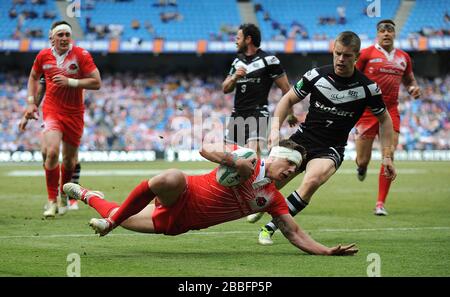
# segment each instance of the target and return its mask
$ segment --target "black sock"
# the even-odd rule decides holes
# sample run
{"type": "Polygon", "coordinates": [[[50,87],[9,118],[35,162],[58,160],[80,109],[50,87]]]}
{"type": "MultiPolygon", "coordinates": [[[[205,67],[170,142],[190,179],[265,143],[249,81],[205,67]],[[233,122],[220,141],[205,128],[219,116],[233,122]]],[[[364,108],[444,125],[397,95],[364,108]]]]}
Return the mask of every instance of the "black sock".
{"type": "Polygon", "coordinates": [[[308,202],[304,201],[299,194],[295,191],[294,190],[286,199],[286,201],[288,205],[290,214],[293,216],[294,216],[304,209],[308,204],[308,202]]]}
{"type": "Polygon", "coordinates": [[[77,163],[73,172],[72,179],[71,177],[71,182],[74,183],[79,184],[80,175],[81,167],[80,163],[77,163]]]}

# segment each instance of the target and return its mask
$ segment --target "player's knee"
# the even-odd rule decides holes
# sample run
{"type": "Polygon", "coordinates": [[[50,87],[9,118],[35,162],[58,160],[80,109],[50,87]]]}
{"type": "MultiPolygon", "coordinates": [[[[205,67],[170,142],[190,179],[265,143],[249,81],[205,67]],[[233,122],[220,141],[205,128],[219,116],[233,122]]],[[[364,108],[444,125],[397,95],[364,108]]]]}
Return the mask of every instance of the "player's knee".
{"type": "Polygon", "coordinates": [[[59,157],[59,150],[56,148],[47,148],[46,153],[46,158],[44,159],[53,160],[57,160],[59,157]]]}
{"type": "Polygon", "coordinates": [[[370,156],[358,156],[356,160],[357,165],[361,167],[367,167],[370,161],[370,156]]]}
{"type": "Polygon", "coordinates": [[[310,189],[314,189],[314,190],[321,186],[322,182],[323,183],[322,179],[318,176],[311,176],[313,177],[308,177],[308,178],[303,180],[303,186],[310,189]]]}

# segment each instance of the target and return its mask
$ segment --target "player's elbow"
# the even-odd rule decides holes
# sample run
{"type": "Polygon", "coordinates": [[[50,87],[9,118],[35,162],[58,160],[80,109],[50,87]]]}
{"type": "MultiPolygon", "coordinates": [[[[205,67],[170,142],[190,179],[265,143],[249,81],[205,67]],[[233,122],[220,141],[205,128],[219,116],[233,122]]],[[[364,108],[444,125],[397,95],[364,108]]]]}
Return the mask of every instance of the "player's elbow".
{"type": "Polygon", "coordinates": [[[93,84],[91,85],[91,89],[94,90],[99,90],[101,87],[101,81],[99,80],[95,80],[93,84]]]}
{"type": "Polygon", "coordinates": [[[206,153],[204,148],[202,147],[199,151],[199,153],[202,157],[206,158],[206,153]]]}
{"type": "Polygon", "coordinates": [[[225,85],[223,85],[222,88],[223,93],[226,94],[230,93],[232,90],[225,85]]]}

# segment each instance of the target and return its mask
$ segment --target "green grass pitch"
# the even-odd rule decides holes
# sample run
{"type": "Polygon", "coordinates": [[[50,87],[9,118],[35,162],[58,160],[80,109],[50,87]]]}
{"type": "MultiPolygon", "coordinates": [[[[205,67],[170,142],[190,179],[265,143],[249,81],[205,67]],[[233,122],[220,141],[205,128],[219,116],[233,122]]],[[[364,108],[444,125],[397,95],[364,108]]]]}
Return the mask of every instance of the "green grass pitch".
{"type": "MultiPolygon", "coordinates": [[[[174,237],[134,233],[120,228],[103,238],[96,237],[87,225],[90,217],[97,217],[97,213],[82,203],[79,211],[71,211],[64,216],[49,220],[42,219],[43,206],[46,200],[45,181],[44,176],[19,176],[27,172],[42,172],[41,164],[0,164],[0,276],[65,276],[71,261],[69,255],[74,253],[80,256],[80,276],[325,276],[367,276],[368,267],[372,264],[369,254],[375,253],[380,256],[380,276],[450,276],[450,162],[397,162],[399,174],[391,189],[386,206],[390,215],[386,217],[375,217],[372,212],[377,196],[378,162],[373,160],[367,179],[362,183],[356,180],[354,162],[346,161],[336,174],[315,194],[310,205],[296,219],[302,228],[306,230],[318,241],[328,246],[340,243],[356,243],[361,251],[354,257],[340,257],[310,256],[296,249],[279,232],[274,236],[275,244],[269,247],[264,247],[257,244],[258,227],[269,220],[267,213],[257,224],[249,224],[243,219],[174,237]]],[[[160,170],[173,167],[183,169],[204,169],[213,168],[212,164],[200,162],[194,163],[143,162],[139,163],[82,163],[81,183],[87,187],[103,191],[109,200],[123,201],[131,189],[147,176],[138,174],[140,170],[160,170]],[[122,170],[134,170],[124,175],[122,170]]],[[[281,191],[285,195],[298,187],[302,174],[281,191]]]]}

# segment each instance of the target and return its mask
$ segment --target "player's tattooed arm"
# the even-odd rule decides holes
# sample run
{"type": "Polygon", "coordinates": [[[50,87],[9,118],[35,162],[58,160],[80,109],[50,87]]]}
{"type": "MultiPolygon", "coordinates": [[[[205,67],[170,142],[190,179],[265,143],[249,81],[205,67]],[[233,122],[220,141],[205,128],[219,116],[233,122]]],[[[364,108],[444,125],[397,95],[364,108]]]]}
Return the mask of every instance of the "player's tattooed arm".
{"type": "Polygon", "coordinates": [[[224,153],[222,160],[220,162],[221,165],[223,165],[234,168],[236,167],[236,161],[233,155],[229,152],[224,152],[223,155],[224,153]]]}
{"type": "Polygon", "coordinates": [[[325,246],[317,242],[301,229],[297,224],[291,215],[287,214],[276,217],[274,217],[273,221],[283,234],[292,244],[300,249],[305,252],[315,255],[351,255],[356,254],[358,250],[354,244],[343,246],[339,245],[331,248],[325,246]]]}

